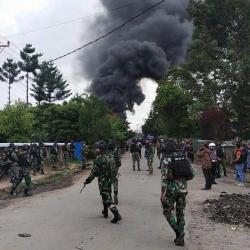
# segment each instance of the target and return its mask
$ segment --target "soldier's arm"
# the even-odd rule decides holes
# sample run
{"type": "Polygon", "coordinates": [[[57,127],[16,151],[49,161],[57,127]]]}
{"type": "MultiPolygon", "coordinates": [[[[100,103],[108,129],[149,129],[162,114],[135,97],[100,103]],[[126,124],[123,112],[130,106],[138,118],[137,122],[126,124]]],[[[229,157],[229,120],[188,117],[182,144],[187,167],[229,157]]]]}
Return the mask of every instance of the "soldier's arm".
{"type": "Polygon", "coordinates": [[[97,178],[99,171],[98,173],[98,168],[95,164],[94,162],[94,164],[90,174],[85,181],[86,184],[88,184],[92,182],[95,178],[96,176],[97,178]]]}

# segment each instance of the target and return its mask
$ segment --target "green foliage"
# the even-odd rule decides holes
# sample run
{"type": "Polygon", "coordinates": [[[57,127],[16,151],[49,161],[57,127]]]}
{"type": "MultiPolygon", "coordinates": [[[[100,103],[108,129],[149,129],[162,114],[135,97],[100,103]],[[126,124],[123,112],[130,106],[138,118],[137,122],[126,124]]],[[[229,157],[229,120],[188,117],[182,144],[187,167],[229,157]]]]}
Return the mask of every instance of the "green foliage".
{"type": "Polygon", "coordinates": [[[3,64],[1,68],[0,66],[0,81],[3,82],[7,83],[9,86],[9,100],[8,104],[10,105],[11,99],[10,93],[11,85],[14,83],[19,81],[23,79],[23,76],[19,77],[19,75],[21,72],[21,70],[19,68],[17,63],[12,59],[10,59],[8,58],[3,64]]]}
{"type": "Polygon", "coordinates": [[[67,89],[69,85],[66,83],[68,82],[63,79],[63,76],[58,69],[53,63],[43,62],[40,67],[40,71],[35,75],[34,80],[31,91],[32,91],[32,95],[38,103],[39,107],[42,101],[43,102],[48,103],[50,104],[56,101],[60,101],[65,99],[71,95],[71,91],[67,89]]]}
{"type": "Polygon", "coordinates": [[[34,107],[27,106],[26,104],[20,103],[6,107],[3,111],[0,111],[0,142],[20,142],[43,141],[55,141],[59,142],[80,141],[85,141],[91,144],[99,140],[105,140],[114,139],[121,143],[129,138],[130,134],[128,130],[128,124],[111,112],[103,101],[94,96],[80,96],[78,95],[70,100],[69,102],[65,102],[61,105],[57,104],[44,104],[40,106],[34,107]]]}
{"type": "Polygon", "coordinates": [[[174,84],[175,83],[168,79],[163,79],[160,84],[157,90],[157,96],[155,101],[150,116],[142,130],[145,132],[153,132],[157,134],[164,134],[171,137],[186,137],[191,135],[194,128],[193,123],[191,119],[191,113],[193,102],[190,94],[181,87],[174,84]],[[151,128],[154,130],[149,131],[145,131],[151,128]]]}
{"type": "Polygon", "coordinates": [[[144,128],[154,130],[158,133],[165,133],[183,135],[183,132],[177,127],[175,132],[171,132],[175,125],[181,122],[180,126],[186,127],[188,134],[197,135],[196,131],[204,137],[208,136],[212,139],[221,138],[229,138],[233,136],[231,132],[233,129],[239,137],[250,138],[250,119],[248,114],[250,113],[250,97],[249,99],[250,88],[250,0],[209,0],[201,1],[191,0],[189,9],[190,15],[194,22],[194,27],[193,40],[190,46],[187,61],[185,64],[170,70],[167,78],[160,82],[160,88],[157,94],[158,106],[154,105],[144,128]],[[187,92],[193,101],[189,104],[178,89],[173,89],[177,86],[183,90],[186,96],[187,92]],[[212,118],[215,114],[216,119],[206,120],[208,119],[201,119],[204,114],[212,118]],[[166,86],[166,79],[171,82],[172,87],[166,86]],[[159,112],[164,112],[165,119],[161,118],[159,112]],[[179,118],[177,112],[182,114],[184,121],[179,118]],[[174,110],[177,110],[175,119],[168,118],[174,117],[174,110]],[[211,112],[211,108],[215,108],[218,112],[211,112]],[[196,130],[190,131],[188,124],[196,130]],[[158,111],[159,107],[164,107],[163,111],[158,111]],[[178,109],[182,102],[183,110],[178,109]],[[204,120],[211,125],[204,125],[204,120]],[[165,85],[165,90],[161,85],[165,85]],[[167,93],[171,94],[171,99],[167,93]]]}
{"type": "Polygon", "coordinates": [[[19,102],[12,106],[7,106],[4,110],[0,111],[0,135],[2,135],[2,142],[30,142],[32,137],[32,133],[34,122],[34,118],[33,114],[30,109],[27,108],[26,104],[21,103],[19,102]]]}
{"type": "Polygon", "coordinates": [[[30,44],[26,44],[26,45],[22,51],[20,52],[21,62],[20,60],[18,64],[20,68],[20,69],[28,74],[30,73],[35,74],[37,69],[39,68],[39,57],[43,56],[42,55],[42,54],[35,53],[35,48],[30,44]]]}

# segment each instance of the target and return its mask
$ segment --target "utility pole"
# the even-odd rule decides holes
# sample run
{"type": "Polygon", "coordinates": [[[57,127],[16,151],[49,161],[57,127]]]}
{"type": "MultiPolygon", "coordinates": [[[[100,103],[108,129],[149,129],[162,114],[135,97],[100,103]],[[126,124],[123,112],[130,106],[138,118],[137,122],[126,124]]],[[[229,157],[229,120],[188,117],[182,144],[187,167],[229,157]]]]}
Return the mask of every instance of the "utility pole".
{"type": "Polygon", "coordinates": [[[0,42],[0,48],[5,48],[10,46],[10,42],[8,41],[7,40],[7,44],[1,44],[0,42]]]}

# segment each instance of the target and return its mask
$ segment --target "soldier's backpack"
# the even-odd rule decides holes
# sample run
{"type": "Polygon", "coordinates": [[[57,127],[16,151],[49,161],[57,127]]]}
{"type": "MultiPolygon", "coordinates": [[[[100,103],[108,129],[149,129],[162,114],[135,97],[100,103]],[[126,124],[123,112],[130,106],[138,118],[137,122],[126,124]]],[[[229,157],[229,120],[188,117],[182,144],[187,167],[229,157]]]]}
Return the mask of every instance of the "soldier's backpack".
{"type": "Polygon", "coordinates": [[[174,153],[171,160],[172,160],[173,168],[173,178],[176,179],[186,178],[187,179],[191,179],[195,176],[193,176],[193,172],[192,167],[190,163],[186,157],[183,153],[179,152],[180,153],[174,153]]]}

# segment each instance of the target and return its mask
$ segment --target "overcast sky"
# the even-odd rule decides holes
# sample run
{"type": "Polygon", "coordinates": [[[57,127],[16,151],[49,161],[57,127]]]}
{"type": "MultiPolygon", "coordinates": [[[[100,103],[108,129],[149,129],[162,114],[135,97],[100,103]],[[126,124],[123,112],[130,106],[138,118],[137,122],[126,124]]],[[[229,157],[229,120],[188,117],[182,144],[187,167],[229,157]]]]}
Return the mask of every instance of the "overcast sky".
{"type": "MultiPolygon", "coordinates": [[[[7,57],[17,60],[19,52],[18,48],[23,48],[26,43],[30,43],[36,48],[37,52],[43,52],[43,60],[48,60],[56,57],[78,47],[94,38],[88,30],[88,25],[94,18],[96,14],[100,14],[105,15],[105,12],[98,0],[7,0],[0,0],[0,42],[5,43],[7,38],[12,44],[0,54],[0,66],[7,57]],[[23,35],[19,33],[25,33],[37,29],[83,17],[81,21],[76,21],[37,32],[33,32],[23,35]]],[[[63,73],[65,78],[70,85],[70,88],[73,94],[77,93],[82,94],[90,83],[85,80],[83,75],[79,75],[77,68],[79,64],[77,60],[77,53],[55,62],[56,64],[63,73]]],[[[151,81],[146,80],[141,83],[147,100],[139,107],[135,107],[135,114],[128,114],[128,118],[131,123],[132,129],[137,129],[142,125],[150,110],[151,104],[155,97],[156,85],[151,81]]],[[[25,101],[25,82],[13,84],[11,96],[12,102],[18,99],[25,101]]],[[[0,82],[1,89],[0,96],[0,108],[3,108],[7,101],[7,85],[0,82]]],[[[35,102],[30,96],[30,100],[33,104],[35,102]]],[[[98,46],[98,43],[94,45],[92,46],[98,46]]]]}

